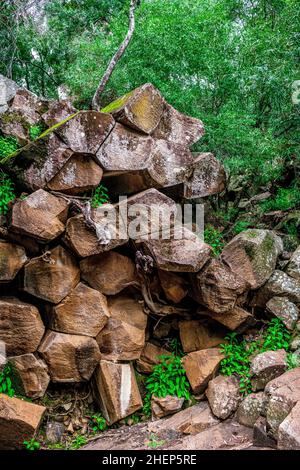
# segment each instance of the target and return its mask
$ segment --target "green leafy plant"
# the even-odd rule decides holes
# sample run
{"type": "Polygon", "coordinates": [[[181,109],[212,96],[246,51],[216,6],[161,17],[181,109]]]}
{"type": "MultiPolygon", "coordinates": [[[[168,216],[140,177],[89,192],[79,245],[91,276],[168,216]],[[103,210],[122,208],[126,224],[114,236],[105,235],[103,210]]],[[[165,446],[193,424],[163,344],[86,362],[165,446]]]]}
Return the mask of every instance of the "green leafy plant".
{"type": "Polygon", "coordinates": [[[37,139],[43,132],[44,130],[44,126],[40,124],[36,124],[38,125],[34,125],[29,128],[29,132],[30,140],[33,141],[37,139]]]}
{"type": "Polygon", "coordinates": [[[220,231],[212,226],[213,225],[207,225],[204,231],[204,241],[209,245],[212,247],[213,255],[217,257],[222,251],[225,244],[224,240],[220,231]]]}
{"type": "Polygon", "coordinates": [[[288,370],[290,370],[296,367],[299,367],[300,365],[300,357],[294,353],[289,352],[287,355],[288,370]]]}
{"type": "Polygon", "coordinates": [[[96,414],[91,417],[91,427],[93,432],[95,433],[102,432],[107,429],[107,423],[105,419],[102,415],[98,414],[96,414]]]}
{"type": "Polygon", "coordinates": [[[238,234],[242,232],[247,229],[251,225],[250,222],[242,220],[238,221],[234,224],[233,229],[232,229],[235,234],[238,234]]]}
{"type": "Polygon", "coordinates": [[[147,446],[151,448],[157,448],[164,444],[165,442],[165,440],[160,440],[154,435],[156,434],[151,433],[150,438],[151,439],[147,442],[147,446]]]}
{"type": "Polygon", "coordinates": [[[270,322],[264,336],[263,340],[262,351],[274,350],[283,349],[288,350],[291,338],[291,334],[290,334],[281,320],[277,318],[273,318],[270,322]]]}
{"type": "Polygon", "coordinates": [[[183,357],[184,353],[182,347],[182,345],[179,339],[177,338],[172,338],[169,342],[168,344],[169,348],[174,355],[176,356],[183,357]]]}
{"type": "Polygon", "coordinates": [[[101,184],[97,186],[97,187],[94,191],[94,195],[93,193],[91,204],[93,208],[96,208],[100,206],[109,202],[109,197],[107,188],[103,185],[101,184]]]}
{"type": "Polygon", "coordinates": [[[0,159],[1,159],[15,152],[19,147],[19,145],[15,137],[6,137],[0,136],[0,159]]]}
{"type": "Polygon", "coordinates": [[[12,371],[12,367],[9,363],[7,364],[6,364],[3,370],[0,374],[0,393],[2,393],[6,394],[11,397],[15,396],[15,391],[12,385],[12,381],[11,377],[12,371]]]}
{"type": "Polygon", "coordinates": [[[279,188],[274,198],[263,202],[260,206],[263,212],[274,211],[278,210],[285,211],[292,209],[300,205],[300,194],[299,189],[296,184],[289,188],[279,188]]]}
{"type": "Polygon", "coordinates": [[[70,447],[70,449],[75,450],[77,450],[83,446],[87,444],[88,441],[86,437],[81,435],[77,435],[72,441],[70,447]]]}
{"type": "Polygon", "coordinates": [[[8,203],[15,199],[15,195],[14,188],[13,184],[11,180],[5,173],[1,173],[0,176],[0,213],[1,215],[5,215],[8,211],[8,203]]]}
{"type": "Polygon", "coordinates": [[[33,438],[32,439],[23,441],[24,448],[27,450],[32,451],[36,451],[40,449],[40,443],[33,438]]]}

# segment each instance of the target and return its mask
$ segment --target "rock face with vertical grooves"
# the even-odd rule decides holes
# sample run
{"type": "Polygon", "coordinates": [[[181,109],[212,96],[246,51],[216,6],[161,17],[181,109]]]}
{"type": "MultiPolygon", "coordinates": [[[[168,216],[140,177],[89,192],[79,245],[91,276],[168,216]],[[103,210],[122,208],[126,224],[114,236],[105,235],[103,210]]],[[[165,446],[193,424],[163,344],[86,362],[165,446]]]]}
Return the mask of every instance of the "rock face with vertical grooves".
{"type": "Polygon", "coordinates": [[[13,374],[17,376],[16,379],[20,388],[19,392],[26,395],[28,397],[34,399],[43,397],[46,391],[50,381],[50,377],[48,373],[48,368],[45,362],[32,353],[11,357],[9,360],[13,367],[13,374]]]}
{"type": "Polygon", "coordinates": [[[0,282],[8,282],[13,280],[24,265],[28,259],[25,250],[22,246],[4,241],[0,241],[0,282]]]}

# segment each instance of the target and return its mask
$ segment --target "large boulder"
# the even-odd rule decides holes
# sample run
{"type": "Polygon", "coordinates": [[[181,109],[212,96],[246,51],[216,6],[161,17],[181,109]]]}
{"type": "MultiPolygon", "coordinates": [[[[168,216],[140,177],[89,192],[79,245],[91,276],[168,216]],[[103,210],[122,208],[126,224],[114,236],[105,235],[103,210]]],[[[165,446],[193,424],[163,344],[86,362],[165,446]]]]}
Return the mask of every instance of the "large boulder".
{"type": "Polygon", "coordinates": [[[227,244],[222,252],[221,257],[232,270],[239,276],[245,279],[252,289],[256,289],[260,287],[268,280],[275,269],[278,256],[283,250],[282,240],[273,232],[269,230],[257,229],[249,229],[239,234],[235,237],[227,244]]]}
{"type": "Polygon", "coordinates": [[[39,427],[46,408],[17,398],[12,398],[0,393],[0,450],[9,450],[22,449],[24,440],[30,441],[35,435],[39,427]]]}
{"type": "Polygon", "coordinates": [[[50,251],[39,257],[33,259],[25,266],[24,285],[24,290],[32,295],[48,302],[56,304],[63,300],[79,282],[80,274],[79,268],[75,259],[69,252],[59,245],[50,251]]]}
{"type": "Polygon", "coordinates": [[[263,414],[265,410],[265,400],[263,391],[256,393],[252,393],[245,397],[241,402],[238,407],[237,414],[237,419],[239,423],[245,426],[253,427],[259,418],[261,414],[263,414]]]}
{"type": "Polygon", "coordinates": [[[6,352],[8,356],[20,355],[33,352],[37,349],[44,334],[45,328],[38,310],[36,307],[30,304],[23,302],[16,298],[8,298],[2,297],[0,300],[0,340],[4,342],[6,347],[6,352]]]}
{"type": "Polygon", "coordinates": [[[46,334],[38,350],[39,354],[43,357],[49,368],[50,377],[53,382],[73,383],[91,380],[90,379],[100,359],[100,354],[98,346],[95,340],[89,336],[75,335],[60,333],[49,330],[46,334]]]}
{"type": "Polygon", "coordinates": [[[251,302],[251,306],[264,308],[269,300],[274,297],[280,296],[286,298],[292,302],[299,304],[300,302],[300,280],[295,279],[289,276],[284,272],[276,269],[269,279],[256,293],[254,297],[251,302]]]}
{"type": "Polygon", "coordinates": [[[295,327],[299,316],[299,310],[297,306],[292,302],[290,302],[288,298],[284,297],[277,296],[272,298],[267,302],[266,307],[267,312],[271,315],[282,320],[287,329],[292,331],[295,327]]]}
{"type": "Polygon", "coordinates": [[[70,118],[78,112],[68,100],[63,99],[61,100],[52,100],[48,103],[48,107],[47,111],[42,114],[42,119],[48,128],[50,128],[70,118]]]}
{"type": "Polygon", "coordinates": [[[17,84],[15,82],[0,74],[0,114],[4,113],[9,108],[9,104],[19,88],[17,84]]]}
{"type": "Polygon", "coordinates": [[[182,363],[191,386],[194,394],[198,394],[204,392],[210,380],[212,380],[216,374],[218,370],[220,363],[224,357],[218,348],[212,348],[210,349],[206,349],[189,353],[183,358],[182,363]]]}
{"type": "Polygon", "coordinates": [[[135,377],[133,365],[125,363],[117,363],[104,360],[101,360],[93,376],[93,387],[95,399],[98,404],[103,415],[110,425],[132,414],[143,406],[143,404],[135,377]]]}
{"type": "Polygon", "coordinates": [[[300,450],[300,401],[294,407],[289,414],[280,425],[278,431],[278,449],[285,450],[300,450]]]}
{"type": "Polygon", "coordinates": [[[50,377],[48,373],[48,367],[44,361],[31,353],[23,354],[24,355],[10,357],[9,360],[13,367],[13,374],[14,378],[13,383],[14,388],[17,383],[18,392],[22,395],[24,394],[28,397],[34,399],[43,397],[46,391],[50,381],[50,377]]]}
{"type": "Polygon", "coordinates": [[[22,246],[0,240],[0,282],[8,282],[14,279],[27,260],[27,258],[25,250],[22,246]]]}
{"type": "Polygon", "coordinates": [[[251,381],[253,391],[263,390],[268,382],[283,374],[286,370],[288,365],[286,351],[282,349],[275,351],[268,351],[258,354],[252,359],[250,367],[250,371],[251,381]]]}
{"type": "Polygon", "coordinates": [[[288,275],[293,278],[299,281],[300,281],[300,245],[293,254],[285,270],[288,275]]]}
{"type": "Polygon", "coordinates": [[[96,338],[103,358],[107,360],[134,360],[139,358],[144,347],[145,343],[145,331],[147,323],[147,315],[144,313],[142,304],[130,296],[119,295],[108,299],[108,305],[110,316],[106,325],[100,332],[96,338]]]}
{"type": "Polygon", "coordinates": [[[106,297],[99,292],[81,283],[79,283],[71,292],[67,297],[66,297],[57,305],[50,307],[48,311],[48,318],[49,328],[58,332],[96,337],[106,324],[110,315],[108,309],[106,297]]]}
{"type": "Polygon", "coordinates": [[[206,322],[195,320],[184,320],[179,322],[179,333],[183,351],[187,353],[217,346],[224,342],[224,338],[226,334],[225,329],[219,328],[206,323],[206,322]]]}
{"type": "Polygon", "coordinates": [[[187,199],[192,199],[205,197],[222,192],[226,186],[226,174],[223,165],[210,153],[201,153],[196,155],[191,166],[192,173],[184,184],[184,197],[187,199]]]}
{"type": "Polygon", "coordinates": [[[200,306],[197,312],[200,315],[204,315],[209,317],[216,321],[225,327],[229,329],[238,333],[242,333],[252,326],[255,325],[256,321],[255,317],[250,313],[244,309],[237,306],[225,313],[218,313],[204,309],[200,306]]]}
{"type": "Polygon", "coordinates": [[[43,242],[48,242],[56,238],[64,232],[69,207],[69,203],[62,198],[53,195],[41,189],[39,189],[25,198],[17,201],[13,206],[11,215],[10,230],[22,234],[33,237],[43,242]]]}
{"type": "Polygon", "coordinates": [[[207,398],[212,411],[215,416],[221,419],[225,419],[229,417],[233,412],[235,412],[241,399],[239,388],[239,380],[234,376],[225,377],[220,375],[210,381],[207,388],[206,393],[207,398]]]}

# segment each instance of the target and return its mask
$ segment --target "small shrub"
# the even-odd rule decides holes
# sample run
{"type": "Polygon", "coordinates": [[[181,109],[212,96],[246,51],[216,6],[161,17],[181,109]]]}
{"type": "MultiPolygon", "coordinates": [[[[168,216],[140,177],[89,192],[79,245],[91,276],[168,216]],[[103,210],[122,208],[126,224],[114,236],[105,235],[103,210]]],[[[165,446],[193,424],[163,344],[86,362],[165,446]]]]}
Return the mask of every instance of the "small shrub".
{"type": "Polygon", "coordinates": [[[300,367],[300,357],[294,353],[289,352],[287,355],[288,370],[290,370],[296,367],[300,367]]]}
{"type": "Polygon", "coordinates": [[[32,451],[36,451],[40,449],[40,443],[33,438],[32,439],[23,441],[24,448],[27,450],[32,451]]]}
{"type": "Polygon", "coordinates": [[[12,369],[11,365],[9,364],[10,363],[6,364],[3,370],[0,374],[0,393],[2,393],[6,394],[10,397],[12,397],[15,395],[15,391],[12,385],[12,378],[11,380],[12,369]]]}
{"type": "Polygon", "coordinates": [[[204,231],[204,240],[207,244],[211,246],[213,251],[213,255],[217,257],[222,251],[225,244],[224,240],[221,233],[218,229],[216,229],[211,225],[207,225],[207,226],[204,231]]]}
{"type": "Polygon", "coordinates": [[[0,136],[0,159],[1,159],[15,152],[19,147],[19,145],[16,138],[12,137],[6,137],[0,136]]]}
{"type": "Polygon", "coordinates": [[[262,352],[270,350],[274,350],[283,349],[288,350],[291,338],[291,334],[290,334],[281,320],[277,318],[273,318],[270,322],[263,339],[262,352]]]}
{"type": "Polygon", "coordinates": [[[107,423],[105,419],[102,415],[98,414],[94,415],[93,415],[91,419],[91,427],[93,432],[95,433],[102,432],[107,429],[107,423]]]}
{"type": "Polygon", "coordinates": [[[5,215],[8,211],[8,203],[15,199],[15,195],[14,188],[13,184],[9,177],[4,173],[0,173],[0,213],[1,215],[5,215]]]}
{"type": "Polygon", "coordinates": [[[286,211],[294,208],[300,205],[300,192],[298,187],[294,186],[290,188],[279,188],[276,195],[273,199],[263,202],[260,206],[263,212],[275,211],[277,210],[286,211]]]}
{"type": "Polygon", "coordinates": [[[29,136],[31,141],[33,141],[37,139],[43,132],[44,130],[44,126],[40,124],[36,124],[38,125],[34,125],[29,128],[29,136]]]}
{"type": "Polygon", "coordinates": [[[172,338],[169,342],[168,344],[169,348],[174,355],[176,356],[183,357],[184,354],[180,340],[177,338],[172,338]]]}
{"type": "Polygon", "coordinates": [[[233,231],[236,235],[248,229],[251,224],[247,221],[240,220],[235,223],[233,227],[233,231]]]}
{"type": "Polygon", "coordinates": [[[93,193],[91,204],[93,208],[96,208],[100,206],[109,202],[109,197],[107,188],[104,185],[100,184],[94,191],[94,195],[93,193]]]}
{"type": "Polygon", "coordinates": [[[159,447],[164,444],[165,444],[165,440],[160,440],[153,434],[150,435],[150,439],[147,443],[147,446],[154,449],[159,447]]]}
{"type": "Polygon", "coordinates": [[[88,441],[86,437],[81,435],[77,435],[75,439],[71,442],[70,449],[75,450],[77,450],[83,446],[87,444],[88,441]]]}

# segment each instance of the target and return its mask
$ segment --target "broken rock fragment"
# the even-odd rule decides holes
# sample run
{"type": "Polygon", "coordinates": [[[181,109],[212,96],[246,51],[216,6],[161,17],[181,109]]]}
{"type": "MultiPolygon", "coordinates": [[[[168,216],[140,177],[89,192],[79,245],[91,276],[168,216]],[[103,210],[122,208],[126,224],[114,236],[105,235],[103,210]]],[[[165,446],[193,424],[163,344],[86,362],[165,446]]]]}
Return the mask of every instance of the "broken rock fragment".
{"type": "Polygon", "coordinates": [[[219,344],[224,343],[224,338],[227,332],[221,328],[217,328],[201,321],[195,320],[185,320],[179,322],[179,328],[180,338],[184,353],[185,352],[191,352],[218,346],[219,344]]]}
{"type": "Polygon", "coordinates": [[[291,302],[298,304],[300,303],[300,280],[295,279],[289,276],[284,272],[279,270],[275,270],[269,279],[256,293],[251,303],[252,306],[264,308],[268,301],[272,298],[278,296],[287,298],[291,302]]]}
{"type": "Polygon", "coordinates": [[[295,326],[298,319],[299,314],[299,310],[297,306],[292,302],[290,302],[288,298],[284,297],[276,296],[278,297],[274,297],[267,302],[266,307],[267,312],[276,317],[282,320],[287,329],[293,330],[295,326]]]}
{"type": "MultiPolygon", "coordinates": [[[[17,379],[17,384],[21,395],[24,394],[28,397],[34,399],[43,397],[46,391],[50,381],[50,377],[48,373],[48,369],[46,363],[41,359],[31,353],[22,355],[10,357],[9,360],[13,367],[13,374],[17,379]]],[[[12,385],[15,387],[15,380],[12,385]]]]}
{"type": "Polygon", "coordinates": [[[222,192],[225,188],[226,184],[226,174],[223,165],[210,153],[201,153],[196,155],[191,166],[191,176],[189,176],[184,184],[184,197],[187,199],[192,199],[205,197],[222,192]]]}
{"type": "Polygon", "coordinates": [[[218,348],[212,348],[210,349],[206,349],[189,353],[183,358],[182,363],[193,391],[196,394],[203,393],[205,390],[210,380],[213,379],[218,370],[220,363],[224,357],[218,348]]]}
{"type": "Polygon", "coordinates": [[[164,355],[170,355],[170,352],[164,348],[150,342],[147,342],[139,358],[136,362],[136,366],[138,371],[145,374],[151,373],[155,365],[159,364],[160,360],[160,356],[164,355]]]}
{"type": "Polygon", "coordinates": [[[180,398],[173,396],[168,395],[162,398],[159,398],[153,395],[151,399],[151,407],[152,417],[155,419],[159,419],[165,416],[179,412],[182,407],[184,402],[184,398],[180,398]]]}
{"type": "Polygon", "coordinates": [[[4,241],[0,241],[0,282],[8,282],[14,279],[17,274],[27,261],[25,250],[22,246],[11,243],[4,241]]]}
{"type": "Polygon", "coordinates": [[[239,390],[239,380],[234,376],[225,377],[220,375],[213,379],[209,382],[208,387],[206,391],[206,395],[213,413],[216,416],[221,419],[225,419],[229,417],[237,408],[241,398],[239,390]]]}

